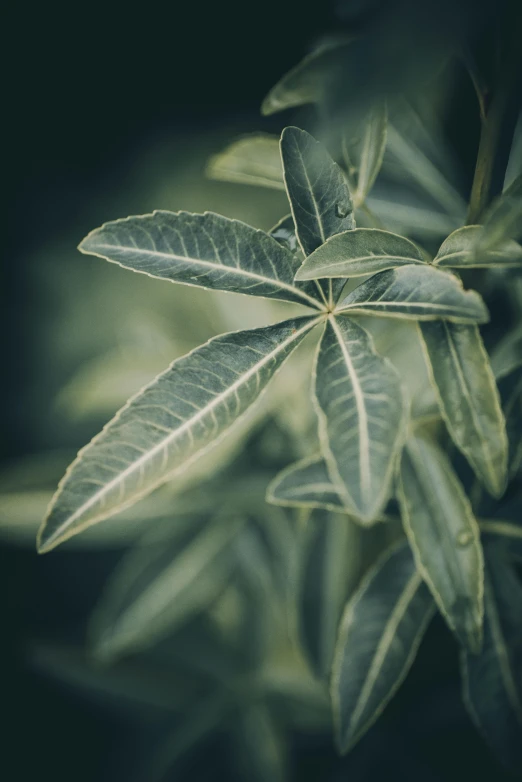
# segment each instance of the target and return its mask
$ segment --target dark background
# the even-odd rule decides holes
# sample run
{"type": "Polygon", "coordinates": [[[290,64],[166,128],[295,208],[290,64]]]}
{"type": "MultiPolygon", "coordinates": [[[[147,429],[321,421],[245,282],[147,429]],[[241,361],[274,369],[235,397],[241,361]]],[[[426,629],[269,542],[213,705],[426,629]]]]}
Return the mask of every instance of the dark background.
{"type": "MultiPolygon", "coordinates": [[[[298,61],[322,32],[335,29],[334,5],[327,2],[304,3],[293,0],[265,0],[259,3],[177,1],[166,4],[119,5],[112,3],[19,5],[8,20],[3,33],[10,52],[4,78],[9,108],[2,123],[9,139],[3,146],[7,219],[3,269],[4,367],[1,457],[4,462],[37,449],[19,394],[31,376],[31,347],[40,305],[24,262],[28,254],[50,238],[59,236],[110,183],[125,178],[140,150],[156,137],[219,124],[227,117],[240,120],[252,130],[279,131],[281,119],[259,117],[261,99],[282,74],[298,61]]],[[[4,722],[0,773],[5,779],[26,780],[38,773],[55,781],[109,779],[112,757],[133,739],[130,721],[113,717],[34,671],[25,662],[26,647],[34,638],[81,637],[82,627],[116,553],[59,553],[39,558],[32,550],[1,545],[0,568],[2,603],[2,680],[4,722]]],[[[468,722],[459,700],[456,651],[439,622],[428,635],[420,660],[402,693],[379,724],[345,763],[339,765],[330,749],[300,743],[302,779],[319,780],[322,772],[313,769],[320,752],[340,779],[369,780],[387,777],[408,780],[500,779],[500,773],[468,722]]],[[[463,112],[470,98],[466,89],[460,106],[463,112]]]]}

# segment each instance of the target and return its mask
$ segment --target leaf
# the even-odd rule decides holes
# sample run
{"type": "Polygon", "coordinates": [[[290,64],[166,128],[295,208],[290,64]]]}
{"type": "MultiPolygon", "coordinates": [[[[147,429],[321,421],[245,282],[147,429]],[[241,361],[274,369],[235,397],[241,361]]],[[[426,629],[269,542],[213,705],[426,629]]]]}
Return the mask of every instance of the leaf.
{"type": "Polygon", "coordinates": [[[482,650],[479,655],[462,654],[463,698],[468,711],[473,721],[499,759],[515,772],[522,769],[522,588],[513,569],[502,559],[489,556],[487,562],[487,576],[485,592],[484,641],[482,650]]]}
{"type": "Polygon", "coordinates": [[[488,321],[489,317],[485,304],[479,294],[474,291],[465,291],[460,280],[455,276],[429,266],[408,265],[376,274],[353,290],[346,298],[341,301],[336,309],[336,314],[366,314],[387,317],[410,318],[417,320],[431,320],[442,318],[459,323],[483,323],[488,321]]]}
{"type": "Polygon", "coordinates": [[[124,557],[112,575],[92,620],[91,634],[97,655],[107,659],[150,645],[162,636],[172,632],[196,613],[201,611],[215,600],[228,581],[233,567],[233,550],[231,544],[241,528],[241,520],[227,515],[210,522],[198,523],[193,519],[181,519],[169,520],[169,528],[173,528],[172,535],[157,534],[157,528],[153,528],[154,537],[148,536],[124,557]]]}
{"type": "Polygon", "coordinates": [[[167,370],[127,403],[97,437],[81,451],[63,478],[39,534],[39,551],[47,551],[74,534],[130,505],[175,474],[179,474],[217,442],[257,399],[273,375],[317,321],[305,318],[288,321],[264,328],[221,335],[174,362],[167,370]]]}
{"type": "Polygon", "coordinates": [[[308,280],[323,277],[354,277],[372,274],[403,265],[425,264],[422,250],[408,239],[380,229],[358,228],[331,237],[321,246],[307,257],[296,274],[295,280],[308,280]]]}
{"type": "Polygon", "coordinates": [[[282,732],[272,717],[266,705],[261,702],[249,705],[242,710],[240,719],[235,729],[235,749],[237,756],[239,779],[249,780],[249,782],[284,782],[288,779],[287,770],[287,749],[282,732]]]}
{"type": "Polygon", "coordinates": [[[296,616],[297,634],[311,668],[318,678],[327,678],[331,666],[338,626],[343,607],[360,574],[360,529],[347,517],[316,509],[308,518],[300,546],[296,596],[296,616]]]}
{"type": "Polygon", "coordinates": [[[295,302],[318,308],[318,303],[293,285],[293,260],[290,252],[265,233],[236,220],[232,220],[213,213],[195,214],[184,212],[155,211],[151,214],[123,219],[108,223],[93,231],[80,243],[79,248],[83,253],[90,254],[152,277],[191,285],[295,302]]]}
{"type": "Polygon", "coordinates": [[[509,460],[508,464],[510,477],[514,477],[522,464],[522,362],[509,371],[503,374],[497,379],[498,389],[502,402],[503,412],[506,424],[506,430],[508,441],[509,460]]]}
{"type": "MultiPolygon", "coordinates": [[[[341,170],[323,146],[306,132],[295,127],[286,127],[281,136],[281,153],[283,162],[284,178],[290,203],[299,243],[305,256],[309,255],[334,234],[354,228],[353,207],[347,184],[341,170]]],[[[337,283],[334,287],[330,282],[322,283],[328,302],[332,303],[340,293],[344,283],[337,283]]]]}
{"type": "Polygon", "coordinates": [[[350,132],[346,132],[343,137],[343,152],[347,165],[350,179],[355,182],[355,190],[353,194],[354,205],[358,207],[363,204],[373,185],[381,167],[386,145],[387,133],[387,111],[385,102],[381,102],[374,105],[367,113],[362,122],[359,122],[356,128],[350,132]]]}
{"type": "Polygon", "coordinates": [[[262,134],[255,134],[238,139],[210,159],[207,166],[206,173],[210,178],[224,181],[261,186],[281,190],[285,190],[282,171],[279,148],[279,141],[278,137],[262,134]]]}
{"type": "Polygon", "coordinates": [[[291,213],[281,219],[269,232],[270,236],[289,250],[294,254],[300,250],[298,244],[295,226],[291,213]]]}
{"type": "Polygon", "coordinates": [[[482,247],[484,231],[484,227],[471,225],[460,228],[453,232],[443,243],[434,259],[433,263],[441,267],[468,268],[495,267],[522,267],[522,246],[512,240],[502,240],[494,246],[482,247]]]}
{"type": "Polygon", "coordinates": [[[473,515],[471,506],[458,479],[444,454],[434,443],[417,436],[409,439],[403,453],[400,466],[399,499],[405,531],[413,551],[417,567],[428,585],[445,620],[462,644],[475,653],[480,649],[482,633],[483,601],[483,558],[478,525],[473,515]]]}
{"type": "Polygon", "coordinates": [[[329,317],[317,354],[314,374],[316,407],[319,420],[319,432],[322,449],[331,479],[337,488],[346,506],[364,523],[371,523],[380,512],[387,499],[394,461],[402,441],[406,415],[406,409],[399,376],[389,361],[377,355],[370,336],[363,328],[348,320],[329,317]]]}
{"type": "Polygon", "coordinates": [[[495,200],[485,215],[483,232],[478,242],[480,250],[486,250],[495,248],[507,239],[522,237],[522,174],[519,174],[506,190],[495,200]]]}
{"type": "Polygon", "coordinates": [[[320,47],[306,57],[296,66],[281,78],[279,82],[273,87],[263,101],[261,109],[262,114],[266,116],[286,109],[317,101],[321,95],[324,83],[338,64],[340,57],[348,44],[346,43],[333,42],[320,47]]]}
{"type": "Polygon", "coordinates": [[[425,349],[425,357],[432,383],[437,395],[440,409],[453,441],[469,462],[479,478],[493,496],[501,496],[505,488],[507,473],[507,442],[504,419],[500,404],[499,395],[491,367],[477,327],[440,321],[419,324],[421,341],[425,349]]]}
{"type": "Polygon", "coordinates": [[[350,750],[381,714],[404,680],[413,662],[427,626],[434,613],[433,599],[416,568],[409,547],[403,543],[386,552],[366,576],[344,611],[335,652],[331,685],[331,693],[337,742],[342,753],[350,750]]]}

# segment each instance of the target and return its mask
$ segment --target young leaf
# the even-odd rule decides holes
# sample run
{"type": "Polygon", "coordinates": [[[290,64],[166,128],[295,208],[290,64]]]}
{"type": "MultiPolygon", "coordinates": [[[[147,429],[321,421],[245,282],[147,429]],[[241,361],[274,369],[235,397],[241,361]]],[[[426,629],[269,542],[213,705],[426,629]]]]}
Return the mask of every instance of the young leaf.
{"type": "Polygon", "coordinates": [[[363,204],[373,185],[380,170],[386,145],[387,131],[387,111],[385,102],[381,102],[373,106],[366,115],[363,120],[354,131],[345,133],[343,139],[343,152],[348,168],[350,179],[355,183],[355,189],[353,193],[354,204],[357,207],[363,204]]]}
{"type": "MultiPolygon", "coordinates": [[[[211,603],[225,586],[233,569],[232,544],[240,529],[241,520],[227,516],[199,525],[192,520],[193,529],[184,520],[182,532],[169,537],[164,535],[155,540],[146,540],[128,553],[116,569],[93,618],[92,629],[93,640],[97,653],[105,658],[117,656],[123,652],[150,645],[163,635],[174,630],[211,603]]],[[[179,520],[172,520],[173,527],[179,520]]]]}
{"type": "Polygon", "coordinates": [[[307,257],[295,276],[295,280],[305,280],[334,277],[356,277],[379,272],[399,266],[425,263],[422,250],[411,241],[399,235],[378,229],[359,228],[334,235],[307,257]]]}
{"type": "Polygon", "coordinates": [[[221,152],[210,159],[206,171],[209,178],[225,181],[261,186],[281,190],[285,190],[279,148],[279,141],[277,137],[261,134],[257,134],[238,139],[229,145],[221,152]]]}
{"type": "Polygon", "coordinates": [[[174,362],[167,370],[127,403],[97,437],[80,452],[62,480],[39,534],[39,551],[46,551],[92,524],[110,516],[144,496],[174,474],[180,472],[218,441],[257,399],[273,375],[318,320],[302,318],[258,329],[221,335],[174,362]]]}
{"type": "Polygon", "coordinates": [[[417,436],[409,439],[403,453],[400,466],[399,499],[404,527],[415,557],[417,567],[428,585],[449,626],[464,646],[476,653],[480,648],[482,633],[483,601],[483,558],[478,525],[473,515],[470,504],[459,481],[446,457],[434,443],[417,436]]]}
{"type": "MultiPolygon", "coordinates": [[[[334,234],[354,228],[353,207],[348,188],[342,171],[332,159],[324,146],[303,130],[295,127],[286,127],[281,138],[281,152],[283,163],[284,177],[299,242],[305,256],[309,255],[334,234]]],[[[321,284],[328,302],[332,303],[340,292],[344,283],[338,283],[334,286],[329,282],[321,284]]]]}
{"type": "Polygon", "coordinates": [[[489,245],[482,246],[485,229],[481,226],[468,225],[456,230],[444,241],[434,259],[433,263],[441,267],[468,268],[495,267],[522,267],[522,246],[512,240],[503,239],[493,246],[489,245]]]}
{"type": "Polygon", "coordinates": [[[321,510],[315,510],[308,519],[300,549],[297,580],[296,615],[298,636],[310,666],[318,678],[328,677],[332,660],[339,622],[344,604],[359,575],[359,528],[347,517],[321,510]]]}
{"type": "Polygon", "coordinates": [[[174,213],[156,210],[153,214],[123,219],[108,223],[90,233],[79,245],[80,250],[150,276],[186,284],[296,302],[314,307],[319,306],[315,300],[296,288],[293,282],[293,258],[289,251],[265,233],[236,220],[232,220],[213,213],[195,214],[184,212],[174,213]]]}
{"type": "Polygon", "coordinates": [[[387,317],[410,318],[417,320],[432,320],[442,318],[459,323],[480,323],[487,322],[489,316],[482,298],[474,291],[465,291],[459,278],[428,265],[410,265],[378,273],[355,288],[346,298],[341,301],[336,309],[337,314],[367,314],[387,317]]]}
{"type": "Polygon", "coordinates": [[[439,406],[453,441],[464,455],[482,482],[493,496],[499,496],[504,492],[507,476],[507,441],[504,418],[500,404],[499,395],[487,355],[477,326],[452,324],[444,321],[419,324],[421,340],[425,348],[425,356],[432,383],[438,397],[439,406]]]}
{"type": "Polygon", "coordinates": [[[497,381],[505,419],[509,449],[509,457],[508,464],[510,477],[514,476],[522,464],[522,362],[506,373],[501,375],[497,381]]]}
{"type": "Polygon", "coordinates": [[[522,587],[512,567],[504,560],[494,556],[488,556],[487,561],[485,593],[484,638],[483,647],[479,655],[462,654],[463,695],[465,704],[472,720],[501,761],[514,772],[522,770],[522,587]]]}
{"type": "Polygon", "coordinates": [[[335,42],[323,45],[307,56],[295,67],[282,77],[265,98],[261,108],[262,114],[269,115],[290,108],[317,101],[321,95],[324,83],[338,63],[341,55],[347,44],[335,42]]]}
{"type": "Polygon", "coordinates": [[[318,349],[315,368],[315,399],[319,422],[319,431],[323,454],[326,460],[329,473],[345,504],[364,523],[371,523],[380,512],[387,498],[394,461],[402,440],[406,411],[400,379],[393,366],[375,352],[371,338],[363,328],[349,320],[330,317],[318,349]]]}
{"type": "Polygon", "coordinates": [[[376,720],[403,682],[414,660],[423,635],[434,612],[434,602],[416,567],[408,546],[402,543],[385,553],[366,576],[344,611],[334,657],[331,686],[331,694],[338,745],[343,753],[349,751],[376,720]]]}

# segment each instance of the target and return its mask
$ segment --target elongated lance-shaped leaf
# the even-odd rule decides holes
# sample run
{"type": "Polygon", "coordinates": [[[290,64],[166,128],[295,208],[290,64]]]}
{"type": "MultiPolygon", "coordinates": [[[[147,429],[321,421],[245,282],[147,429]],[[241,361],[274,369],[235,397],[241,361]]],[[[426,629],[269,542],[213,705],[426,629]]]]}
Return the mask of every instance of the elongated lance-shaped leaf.
{"type": "Polygon", "coordinates": [[[297,635],[310,666],[317,678],[325,678],[329,676],[340,617],[347,598],[355,586],[360,575],[360,528],[346,516],[331,514],[324,510],[314,510],[308,517],[299,548],[296,599],[296,623],[297,635]]]}
{"type": "Polygon", "coordinates": [[[296,274],[296,280],[307,280],[325,277],[356,277],[379,272],[399,266],[415,264],[425,264],[423,252],[418,246],[406,238],[390,232],[378,229],[358,228],[337,234],[331,237],[321,246],[307,257],[296,274]]]}
{"type": "Polygon", "coordinates": [[[126,404],[98,436],[80,452],[62,480],[39,534],[39,550],[46,551],[84,528],[113,514],[141,498],[174,474],[181,471],[219,440],[258,398],[272,376],[318,320],[302,318],[287,321],[269,327],[219,336],[174,362],[166,371],[126,404]]]}
{"type": "Polygon", "coordinates": [[[170,281],[214,289],[297,302],[314,307],[320,306],[312,298],[297,289],[293,282],[293,259],[290,252],[265,233],[241,222],[212,213],[196,214],[185,212],[174,213],[163,211],[156,211],[151,214],[123,219],[108,223],[91,232],[78,246],[82,252],[100,257],[132,270],[170,281]]]}
{"type": "MultiPolygon", "coordinates": [[[[299,243],[306,257],[334,234],[354,228],[353,206],[347,184],[341,170],[331,157],[325,147],[304,131],[294,127],[286,127],[281,138],[281,151],[285,181],[299,243]]],[[[325,299],[331,305],[337,298],[343,288],[344,282],[325,282],[321,284],[325,299]]]]}
{"type": "Polygon", "coordinates": [[[286,109],[318,101],[321,96],[325,81],[332,74],[332,68],[337,68],[348,42],[334,42],[318,47],[315,51],[308,55],[296,66],[282,77],[278,83],[273,87],[263,101],[261,110],[264,115],[270,115],[286,109]]]}
{"type": "Polygon", "coordinates": [[[488,245],[482,246],[485,229],[481,226],[468,225],[456,230],[444,241],[434,259],[433,263],[441,267],[468,268],[493,267],[522,267],[522,246],[515,241],[508,239],[499,240],[494,246],[488,245]]]}
{"type": "Polygon", "coordinates": [[[328,319],[318,350],[314,374],[316,406],[319,420],[319,432],[322,449],[330,476],[347,506],[364,523],[371,523],[379,514],[387,499],[394,460],[402,441],[406,410],[400,379],[397,372],[388,360],[376,355],[370,335],[361,327],[348,319],[337,319],[332,316],[328,319]]]}
{"type": "Polygon", "coordinates": [[[482,633],[483,603],[483,557],[478,526],[465,493],[447,458],[434,443],[420,436],[410,437],[402,453],[398,496],[405,530],[414,554],[417,565],[448,625],[464,646],[476,653],[480,648],[482,633]]]}
{"type": "Polygon", "coordinates": [[[264,134],[256,134],[237,139],[218,154],[210,158],[206,170],[207,176],[213,179],[254,185],[281,190],[285,189],[279,149],[279,141],[277,137],[264,134]]]}
{"type": "Polygon", "coordinates": [[[515,475],[522,464],[522,362],[500,376],[497,381],[506,425],[506,430],[508,441],[508,471],[510,477],[515,475]]]}
{"type": "Polygon", "coordinates": [[[442,318],[460,323],[484,323],[490,318],[481,296],[474,291],[464,291],[461,281],[453,275],[426,265],[421,266],[409,265],[375,274],[356,288],[345,298],[341,301],[336,309],[337,314],[353,314],[362,313],[386,317],[410,318],[417,320],[432,320],[442,318]]]}
{"type": "Polygon", "coordinates": [[[344,134],[343,139],[343,152],[348,168],[349,179],[354,185],[352,192],[355,206],[357,207],[363,204],[375,181],[381,167],[386,145],[387,131],[387,111],[385,102],[380,102],[372,106],[357,126],[344,134]]]}
{"type": "Polygon", "coordinates": [[[414,661],[419,646],[435,608],[433,599],[415,566],[412,554],[407,544],[402,543],[386,552],[369,572],[345,608],[336,645],[331,682],[331,693],[337,741],[341,752],[349,751],[377,719],[402,683],[414,661]]]}
{"type": "Polygon", "coordinates": [[[488,552],[486,567],[484,633],[483,647],[479,655],[462,654],[462,669],[464,702],[473,721],[501,762],[513,771],[522,771],[522,587],[512,567],[503,559],[488,552]]]}
{"type": "Polygon", "coordinates": [[[437,395],[441,412],[454,442],[467,459],[479,478],[493,496],[501,496],[506,485],[508,444],[498,390],[478,328],[472,325],[462,325],[440,321],[419,324],[419,328],[431,381],[437,395]]]}
{"type": "Polygon", "coordinates": [[[112,575],[93,618],[91,633],[96,652],[105,658],[111,658],[127,651],[150,645],[163,635],[172,631],[214,601],[226,584],[233,569],[233,552],[231,544],[241,528],[241,519],[228,516],[213,521],[197,522],[193,519],[189,526],[186,520],[171,519],[168,524],[175,529],[181,520],[183,528],[180,533],[169,536],[160,535],[153,539],[145,539],[125,556],[112,575]]]}

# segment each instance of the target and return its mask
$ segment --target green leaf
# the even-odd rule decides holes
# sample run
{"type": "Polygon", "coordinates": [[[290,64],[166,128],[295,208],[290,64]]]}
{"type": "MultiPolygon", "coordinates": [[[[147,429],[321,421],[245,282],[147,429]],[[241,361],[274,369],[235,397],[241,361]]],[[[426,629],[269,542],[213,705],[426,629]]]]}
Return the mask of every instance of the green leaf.
{"type": "Polygon", "coordinates": [[[388,360],[377,355],[370,336],[363,328],[349,320],[329,317],[318,351],[315,368],[315,399],[319,422],[319,432],[323,454],[327,463],[328,471],[346,506],[364,523],[371,523],[380,512],[388,496],[393,463],[402,441],[406,415],[406,410],[400,379],[397,372],[388,360]]]}
{"type": "Polygon", "coordinates": [[[318,320],[302,318],[259,329],[221,335],[174,362],[166,371],[126,404],[97,437],[81,451],[63,478],[39,534],[39,551],[47,551],[88,526],[109,516],[140,499],[167,479],[181,472],[220,439],[257,399],[273,375],[318,320]]]}
{"type": "Polygon", "coordinates": [[[261,186],[281,190],[285,189],[281,164],[278,137],[262,134],[257,134],[241,138],[233,142],[222,151],[210,159],[207,166],[206,173],[210,178],[225,181],[261,186]]]}
{"type": "Polygon", "coordinates": [[[317,509],[308,518],[300,548],[297,579],[296,612],[297,634],[311,668],[318,678],[327,678],[330,670],[340,617],[347,598],[357,581],[360,571],[360,529],[347,517],[317,509]]]}
{"type": "Polygon", "coordinates": [[[508,239],[522,237],[522,174],[519,174],[506,190],[496,199],[486,213],[484,221],[484,230],[478,244],[481,251],[495,248],[501,243],[508,239]]]}
{"type": "Polygon", "coordinates": [[[502,762],[514,772],[522,770],[522,587],[513,569],[502,559],[488,555],[487,563],[485,593],[484,642],[480,655],[462,654],[463,695],[465,704],[472,719],[483,736],[502,762]]]}
{"type": "Polygon", "coordinates": [[[348,752],[377,719],[403,682],[414,660],[423,635],[434,612],[434,602],[416,567],[408,546],[403,543],[387,551],[365,577],[359,588],[347,605],[343,615],[336,647],[332,675],[331,692],[337,741],[342,752],[348,752]]]}
{"type": "Polygon", "coordinates": [[[354,182],[353,200],[356,208],[363,204],[373,185],[381,167],[386,145],[387,133],[387,111],[385,102],[381,102],[375,105],[367,112],[362,121],[358,123],[356,128],[344,134],[343,139],[343,153],[347,164],[350,180],[354,182]]]}
{"type": "Polygon", "coordinates": [[[306,57],[295,67],[282,77],[278,83],[273,87],[263,101],[261,109],[263,115],[270,115],[286,109],[318,101],[321,96],[325,81],[337,65],[342,54],[345,50],[347,43],[333,42],[320,47],[306,57]]]}
{"type": "Polygon", "coordinates": [[[501,375],[497,380],[506,426],[506,431],[508,439],[509,453],[508,465],[510,478],[515,476],[522,464],[522,362],[509,371],[501,375]]]}
{"type": "MultiPolygon", "coordinates": [[[[283,163],[284,177],[299,243],[305,256],[309,255],[334,234],[354,228],[353,207],[348,187],[341,169],[333,160],[323,145],[306,132],[295,127],[286,127],[281,136],[281,152],[283,163]]],[[[325,299],[331,304],[336,300],[345,282],[335,283],[326,282],[321,284],[325,299]]]]}
{"type": "Polygon", "coordinates": [[[237,760],[239,779],[249,780],[249,782],[284,782],[288,779],[287,766],[287,749],[282,732],[271,716],[270,711],[261,701],[250,705],[242,710],[240,719],[235,728],[235,750],[237,754],[237,760]]]}
{"type": "Polygon", "coordinates": [[[106,659],[150,645],[164,635],[171,632],[213,602],[228,582],[233,568],[233,553],[232,544],[241,527],[241,521],[228,514],[209,523],[196,523],[194,519],[168,519],[167,532],[157,527],[126,555],[112,574],[92,621],[91,635],[97,654],[106,659]]]}
{"type": "Polygon", "coordinates": [[[296,253],[300,251],[298,244],[295,226],[291,213],[281,219],[269,232],[270,236],[289,250],[295,255],[296,253]]]}
{"type": "Polygon", "coordinates": [[[512,240],[501,240],[496,245],[483,247],[484,228],[480,226],[465,226],[453,232],[443,243],[432,263],[441,267],[468,268],[495,267],[520,267],[522,263],[522,246],[512,240]]]}
{"type": "Polygon", "coordinates": [[[460,280],[453,275],[426,265],[422,266],[410,265],[378,273],[362,283],[340,302],[336,310],[336,314],[365,314],[387,317],[410,318],[417,320],[431,320],[442,318],[459,323],[483,323],[488,321],[489,317],[485,304],[479,294],[474,291],[465,291],[460,280]]]}
{"type": "Polygon", "coordinates": [[[491,367],[477,327],[440,321],[419,324],[421,340],[425,348],[425,357],[432,383],[437,395],[440,409],[452,438],[492,496],[499,496],[504,492],[507,476],[507,442],[504,417],[501,409],[499,395],[491,367]]]}
{"type": "Polygon", "coordinates": [[[462,644],[475,653],[480,649],[482,633],[483,603],[483,558],[478,526],[465,493],[447,458],[435,444],[421,437],[411,437],[403,451],[400,468],[399,499],[405,530],[414,554],[416,563],[450,629],[456,634],[462,644]]]}
{"type": "Polygon", "coordinates": [[[399,235],[378,229],[356,228],[333,236],[307,257],[295,276],[295,280],[307,280],[328,277],[354,277],[372,274],[403,265],[425,264],[422,250],[411,241],[399,235]]]}
{"type": "Polygon", "coordinates": [[[124,267],[154,277],[185,284],[258,296],[281,299],[317,307],[317,303],[293,284],[293,259],[291,253],[265,233],[236,220],[232,220],[213,213],[195,214],[184,212],[174,213],[156,210],[153,214],[123,219],[108,223],[90,233],[78,246],[82,252],[100,257],[124,267]]]}

